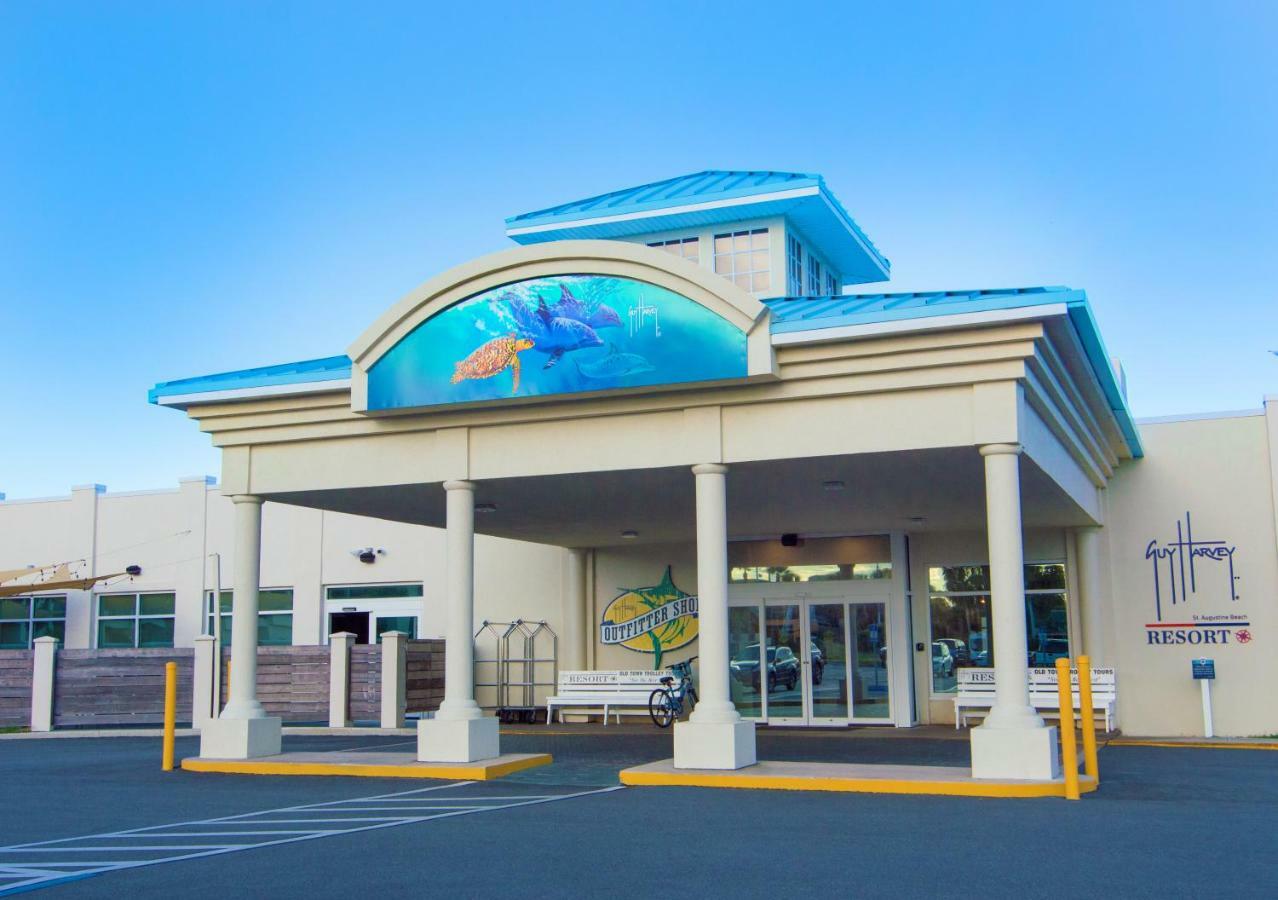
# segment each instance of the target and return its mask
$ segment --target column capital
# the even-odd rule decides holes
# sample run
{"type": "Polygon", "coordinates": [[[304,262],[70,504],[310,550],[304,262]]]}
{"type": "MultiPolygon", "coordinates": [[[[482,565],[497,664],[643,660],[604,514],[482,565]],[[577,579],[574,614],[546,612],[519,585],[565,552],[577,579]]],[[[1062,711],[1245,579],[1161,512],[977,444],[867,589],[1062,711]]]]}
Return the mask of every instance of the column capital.
{"type": "Polygon", "coordinates": [[[729,471],[726,465],[714,463],[696,464],[692,468],[693,475],[708,475],[713,474],[722,475],[726,475],[729,471]]]}
{"type": "Polygon", "coordinates": [[[445,491],[468,491],[473,493],[476,488],[475,483],[467,480],[451,480],[443,482],[443,487],[445,491]]]}
{"type": "Polygon", "coordinates": [[[234,494],[230,497],[234,504],[249,504],[262,505],[264,501],[262,497],[250,494],[234,494]]]}
{"type": "Polygon", "coordinates": [[[1018,455],[1023,452],[1023,448],[1021,444],[1017,443],[993,443],[981,445],[979,449],[981,456],[1004,455],[1018,455]]]}

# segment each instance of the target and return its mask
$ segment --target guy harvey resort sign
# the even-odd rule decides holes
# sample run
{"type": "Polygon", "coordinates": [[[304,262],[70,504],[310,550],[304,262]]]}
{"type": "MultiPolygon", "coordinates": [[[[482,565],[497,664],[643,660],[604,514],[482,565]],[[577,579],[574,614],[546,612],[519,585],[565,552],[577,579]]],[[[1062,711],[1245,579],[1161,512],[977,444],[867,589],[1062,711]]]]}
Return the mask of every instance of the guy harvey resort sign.
{"type": "Polygon", "coordinates": [[[1248,644],[1253,637],[1248,616],[1237,611],[1239,577],[1235,569],[1236,546],[1226,540],[1195,537],[1190,511],[1186,511],[1182,521],[1176,521],[1174,532],[1162,540],[1156,538],[1148,541],[1144,556],[1151,569],[1154,598],[1154,621],[1145,625],[1148,645],[1248,644]]]}

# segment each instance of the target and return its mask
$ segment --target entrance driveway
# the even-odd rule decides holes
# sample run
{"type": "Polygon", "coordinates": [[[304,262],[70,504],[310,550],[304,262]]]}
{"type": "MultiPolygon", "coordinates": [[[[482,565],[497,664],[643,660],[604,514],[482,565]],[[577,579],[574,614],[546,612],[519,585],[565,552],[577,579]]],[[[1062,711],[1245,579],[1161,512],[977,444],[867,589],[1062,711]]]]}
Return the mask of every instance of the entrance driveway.
{"type": "MultiPolygon", "coordinates": [[[[575,897],[604,893],[613,896],[795,897],[964,895],[1025,898],[1068,892],[1078,896],[1271,896],[1278,879],[1278,752],[1112,747],[1101,750],[1102,789],[1082,800],[1002,800],[681,788],[612,789],[620,767],[670,755],[670,735],[639,728],[594,729],[517,727],[504,737],[505,749],[554,753],[556,764],[488,783],[456,785],[416,794],[423,784],[392,780],[210,775],[159,772],[157,738],[0,740],[4,793],[0,848],[87,835],[85,856],[163,860],[195,852],[163,849],[204,843],[239,846],[215,855],[112,871],[42,889],[58,896],[326,897],[346,894],[575,897]],[[289,842],[260,835],[271,828],[313,835],[289,842]],[[132,829],[148,829],[145,840],[104,836],[132,829]],[[192,839],[192,832],[249,832],[192,839]],[[200,822],[229,816],[231,824],[200,822]]],[[[760,733],[760,754],[772,758],[956,764],[966,759],[965,740],[774,730],[760,733]]],[[[382,747],[409,737],[286,737],[288,750],[382,747]]],[[[69,862],[85,857],[4,849],[0,865],[69,862]]],[[[178,756],[196,753],[194,739],[181,739],[178,756]]]]}

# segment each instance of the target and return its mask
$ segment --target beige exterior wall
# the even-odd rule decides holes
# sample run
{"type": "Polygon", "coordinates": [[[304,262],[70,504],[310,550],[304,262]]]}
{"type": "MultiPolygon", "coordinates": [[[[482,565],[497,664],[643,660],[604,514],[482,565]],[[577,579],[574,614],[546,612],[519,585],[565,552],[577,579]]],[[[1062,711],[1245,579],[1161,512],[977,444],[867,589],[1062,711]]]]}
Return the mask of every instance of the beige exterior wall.
{"type": "Polygon", "coordinates": [[[1145,424],[1141,428],[1147,458],[1121,468],[1110,484],[1108,537],[1113,604],[1109,637],[1118,674],[1121,724],[1126,733],[1144,735],[1202,735],[1203,727],[1199,686],[1191,679],[1190,660],[1197,657],[1215,658],[1217,675],[1213,688],[1215,731],[1220,736],[1249,736],[1278,733],[1278,703],[1272,702],[1271,687],[1278,678],[1278,560],[1275,550],[1274,455],[1268,432],[1273,426],[1273,404],[1267,417],[1261,413],[1145,424]],[[1221,541],[1234,548],[1235,599],[1231,599],[1227,563],[1203,559],[1196,561],[1197,587],[1184,602],[1170,603],[1166,567],[1161,571],[1162,621],[1175,623],[1201,621],[1206,617],[1245,616],[1248,628],[1228,628],[1227,644],[1151,644],[1146,625],[1156,622],[1153,564],[1145,556],[1150,541],[1164,545],[1176,539],[1176,526],[1191,515],[1194,541],[1221,541]],[[1238,636],[1245,629],[1253,639],[1243,644],[1238,636]]]}
{"type": "MultiPolygon", "coordinates": [[[[67,591],[68,610],[66,647],[91,648],[96,638],[94,595],[151,591],[176,593],[175,645],[188,647],[205,628],[204,598],[214,587],[216,576],[210,554],[220,554],[222,590],[231,590],[235,567],[231,500],[203,478],[184,480],[179,489],[111,494],[88,488],[66,498],[0,502],[0,570],[84,558],[83,570],[113,574],[134,563],[142,567],[141,576],[112,580],[91,592],[67,591]]],[[[294,590],[293,643],[314,644],[327,640],[323,609],[324,588],[331,586],[400,583],[422,583],[421,636],[442,638],[447,624],[443,598],[444,534],[440,529],[267,502],[263,511],[262,587],[294,590]],[[362,563],[350,551],[369,546],[386,550],[373,565],[362,563]]],[[[562,630],[561,600],[564,550],[543,545],[482,536],[476,542],[476,619],[544,618],[557,632],[562,630]]]]}

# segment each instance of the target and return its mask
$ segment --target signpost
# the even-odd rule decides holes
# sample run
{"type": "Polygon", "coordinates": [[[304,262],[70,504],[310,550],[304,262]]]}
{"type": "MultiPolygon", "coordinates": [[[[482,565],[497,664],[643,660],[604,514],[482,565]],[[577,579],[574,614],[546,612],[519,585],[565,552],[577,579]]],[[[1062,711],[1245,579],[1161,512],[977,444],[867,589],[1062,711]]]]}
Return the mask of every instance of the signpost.
{"type": "Polygon", "coordinates": [[[1215,676],[1214,659],[1199,658],[1191,661],[1192,677],[1201,684],[1204,730],[1205,737],[1210,738],[1214,736],[1211,696],[1211,683],[1215,676]]]}

